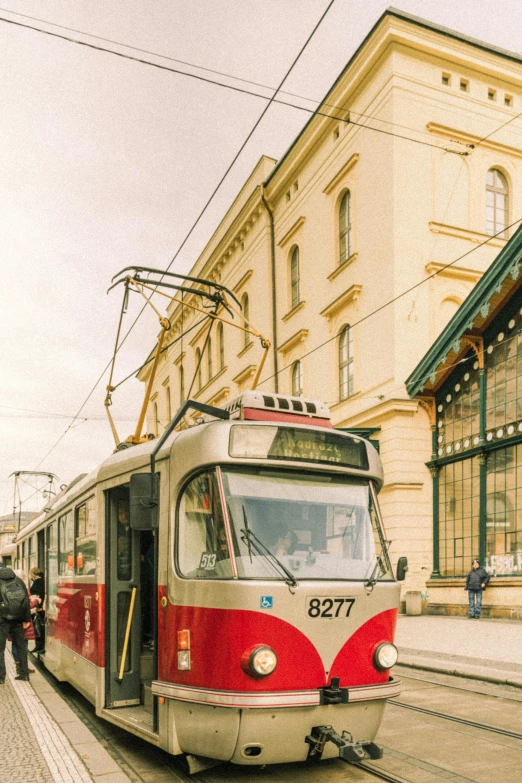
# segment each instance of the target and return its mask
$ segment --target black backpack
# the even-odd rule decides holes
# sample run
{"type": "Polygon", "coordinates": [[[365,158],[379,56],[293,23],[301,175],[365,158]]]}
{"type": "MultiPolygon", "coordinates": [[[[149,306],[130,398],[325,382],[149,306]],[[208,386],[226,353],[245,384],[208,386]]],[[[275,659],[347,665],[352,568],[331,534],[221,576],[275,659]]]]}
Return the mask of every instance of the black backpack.
{"type": "Polygon", "coordinates": [[[21,580],[16,577],[8,581],[0,578],[0,617],[4,619],[24,621],[28,613],[28,599],[27,590],[21,580]]]}

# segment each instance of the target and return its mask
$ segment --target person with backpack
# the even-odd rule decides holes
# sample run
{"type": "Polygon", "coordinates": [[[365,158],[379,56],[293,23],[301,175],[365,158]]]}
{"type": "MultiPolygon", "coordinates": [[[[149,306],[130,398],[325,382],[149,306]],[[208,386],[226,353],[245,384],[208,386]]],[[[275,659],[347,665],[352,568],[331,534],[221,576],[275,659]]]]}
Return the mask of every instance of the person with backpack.
{"type": "Polygon", "coordinates": [[[31,616],[29,598],[26,586],[22,580],[16,576],[11,568],[0,568],[0,685],[4,684],[6,675],[5,658],[5,650],[7,638],[11,636],[17,647],[20,667],[16,680],[29,681],[27,650],[24,640],[24,631],[31,622],[31,616]]]}

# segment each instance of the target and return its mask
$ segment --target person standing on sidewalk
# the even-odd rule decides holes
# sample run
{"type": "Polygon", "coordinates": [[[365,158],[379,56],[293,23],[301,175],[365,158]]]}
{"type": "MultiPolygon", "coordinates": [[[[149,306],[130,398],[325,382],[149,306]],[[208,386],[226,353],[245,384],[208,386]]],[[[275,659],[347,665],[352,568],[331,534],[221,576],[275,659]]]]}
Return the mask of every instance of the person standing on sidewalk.
{"type": "Polygon", "coordinates": [[[31,618],[29,598],[25,584],[10,568],[0,568],[0,685],[5,683],[6,670],[5,663],[5,649],[7,638],[10,634],[17,646],[19,655],[20,672],[14,679],[29,681],[27,650],[24,641],[24,631],[31,622],[31,618]]]}
{"type": "Polygon", "coordinates": [[[480,618],[482,603],[482,594],[489,582],[490,576],[485,569],[481,567],[478,559],[474,559],[472,564],[472,568],[467,576],[465,590],[468,590],[469,604],[469,614],[470,618],[480,618]]]}

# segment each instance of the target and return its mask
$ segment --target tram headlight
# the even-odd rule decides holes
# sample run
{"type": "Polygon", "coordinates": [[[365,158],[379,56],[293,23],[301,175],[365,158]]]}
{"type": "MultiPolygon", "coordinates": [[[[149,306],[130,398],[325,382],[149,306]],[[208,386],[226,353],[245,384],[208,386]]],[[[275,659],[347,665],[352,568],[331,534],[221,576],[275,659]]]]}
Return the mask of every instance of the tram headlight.
{"type": "Polygon", "coordinates": [[[387,642],[378,645],[374,653],[374,663],[377,668],[382,671],[390,669],[397,663],[398,657],[398,651],[394,644],[387,642]]]}
{"type": "Polygon", "coordinates": [[[258,645],[245,651],[241,659],[241,667],[245,673],[252,677],[259,678],[265,677],[273,673],[277,666],[278,661],[277,656],[273,649],[265,645],[258,645]]]}

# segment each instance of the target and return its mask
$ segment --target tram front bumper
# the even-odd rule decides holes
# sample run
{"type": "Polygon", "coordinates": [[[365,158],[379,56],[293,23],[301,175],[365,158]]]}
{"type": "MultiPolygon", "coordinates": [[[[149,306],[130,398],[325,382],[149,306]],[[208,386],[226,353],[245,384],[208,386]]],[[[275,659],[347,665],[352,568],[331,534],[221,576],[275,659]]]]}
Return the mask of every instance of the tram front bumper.
{"type": "Polygon", "coordinates": [[[162,682],[153,683],[153,693],[163,696],[171,707],[169,714],[173,716],[180,747],[183,752],[248,765],[306,761],[311,747],[306,738],[312,736],[314,728],[336,726],[342,732],[349,732],[354,741],[343,742],[343,752],[332,742],[326,742],[320,755],[323,759],[341,757],[351,761],[349,747],[373,742],[381,722],[386,700],[399,694],[401,685],[399,680],[390,680],[386,683],[350,688],[339,702],[329,692],[327,700],[321,690],[295,692],[259,693],[243,693],[194,688],[162,682]]]}

